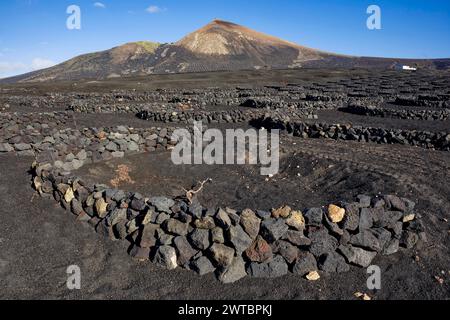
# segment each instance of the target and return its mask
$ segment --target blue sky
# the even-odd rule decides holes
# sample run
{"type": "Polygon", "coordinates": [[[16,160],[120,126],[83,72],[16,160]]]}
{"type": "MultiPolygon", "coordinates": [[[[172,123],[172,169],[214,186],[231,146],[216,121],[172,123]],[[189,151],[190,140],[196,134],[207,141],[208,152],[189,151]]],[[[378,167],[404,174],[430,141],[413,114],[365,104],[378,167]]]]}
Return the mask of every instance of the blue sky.
{"type": "Polygon", "coordinates": [[[147,40],[162,42],[174,42],[216,18],[230,21],[310,47],[343,54],[408,58],[435,58],[450,57],[450,0],[320,0],[222,0],[154,0],[98,0],[1,0],[0,5],[0,78],[30,71],[64,61],[79,54],[107,49],[130,41],[147,40]],[[382,30],[369,30],[366,26],[367,15],[366,10],[371,3],[381,7],[382,30]],[[66,12],[67,6],[75,4],[81,8],[81,30],[67,30],[66,21],[69,16],[66,12]]]}

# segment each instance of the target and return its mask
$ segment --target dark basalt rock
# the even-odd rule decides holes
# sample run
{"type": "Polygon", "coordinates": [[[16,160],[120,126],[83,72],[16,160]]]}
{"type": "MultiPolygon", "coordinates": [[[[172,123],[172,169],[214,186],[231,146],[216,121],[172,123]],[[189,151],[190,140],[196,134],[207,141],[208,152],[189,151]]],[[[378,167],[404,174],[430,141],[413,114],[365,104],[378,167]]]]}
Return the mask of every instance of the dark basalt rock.
{"type": "Polygon", "coordinates": [[[273,278],[280,277],[288,273],[288,266],[286,262],[283,257],[276,255],[274,259],[268,262],[262,263],[251,262],[247,269],[247,273],[251,276],[258,278],[273,278]]]}

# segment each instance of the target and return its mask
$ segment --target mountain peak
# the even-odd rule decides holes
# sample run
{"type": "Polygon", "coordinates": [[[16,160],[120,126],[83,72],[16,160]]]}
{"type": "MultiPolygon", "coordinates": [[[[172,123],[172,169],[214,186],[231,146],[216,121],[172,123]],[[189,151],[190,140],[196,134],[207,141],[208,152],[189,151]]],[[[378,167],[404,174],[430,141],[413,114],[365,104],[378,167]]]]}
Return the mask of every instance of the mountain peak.
{"type": "Polygon", "coordinates": [[[219,19],[215,19],[211,21],[207,26],[214,26],[231,27],[235,27],[240,25],[231,22],[219,19]]]}
{"type": "Polygon", "coordinates": [[[297,50],[301,48],[300,46],[278,38],[264,34],[243,26],[230,22],[218,19],[214,19],[213,21],[201,28],[188,35],[175,44],[181,46],[195,54],[206,55],[229,55],[233,56],[247,54],[249,50],[264,52],[270,51],[270,48],[279,47],[288,47],[297,50]]]}

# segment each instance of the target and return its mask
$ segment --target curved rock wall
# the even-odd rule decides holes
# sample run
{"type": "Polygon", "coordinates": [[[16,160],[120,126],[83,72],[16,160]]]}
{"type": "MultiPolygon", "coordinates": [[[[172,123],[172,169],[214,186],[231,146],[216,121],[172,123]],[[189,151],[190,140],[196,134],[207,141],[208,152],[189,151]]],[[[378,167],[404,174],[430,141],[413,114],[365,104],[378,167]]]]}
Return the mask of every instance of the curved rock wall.
{"type": "MultiPolygon", "coordinates": [[[[150,260],[159,265],[169,269],[180,267],[192,270],[202,275],[215,271],[220,281],[227,283],[234,282],[246,276],[261,277],[278,277],[290,272],[311,278],[322,272],[348,272],[351,265],[367,267],[378,254],[388,255],[396,253],[401,247],[412,248],[425,233],[419,216],[414,211],[415,205],[412,201],[393,195],[370,197],[361,194],[355,202],[338,202],[321,207],[294,209],[287,206],[270,210],[248,209],[239,211],[228,208],[205,208],[195,199],[191,200],[158,196],[145,196],[137,193],[111,188],[105,185],[88,185],[71,173],[75,168],[67,166],[59,161],[35,162],[33,166],[33,185],[42,197],[52,197],[79,220],[88,223],[100,234],[112,240],[127,239],[132,245],[129,255],[140,261],[150,260]]],[[[88,134],[92,139],[90,144],[99,152],[119,135],[125,134],[123,130],[106,132],[100,130],[88,134]]],[[[168,132],[152,128],[156,148],[169,148],[173,141],[168,140],[168,132]]],[[[85,163],[96,160],[94,156],[95,150],[81,149],[85,163]]],[[[131,139],[141,141],[148,132],[143,132],[131,139]]],[[[139,143],[140,149],[146,144],[139,143]]]]}
{"type": "Polygon", "coordinates": [[[325,138],[337,140],[348,140],[364,142],[372,142],[384,144],[400,144],[416,146],[431,149],[446,151],[450,151],[450,133],[446,132],[435,132],[408,130],[376,128],[358,126],[335,124],[316,123],[312,124],[304,122],[287,121],[270,118],[262,118],[252,123],[256,126],[271,129],[279,129],[295,136],[305,138],[325,138]]]}

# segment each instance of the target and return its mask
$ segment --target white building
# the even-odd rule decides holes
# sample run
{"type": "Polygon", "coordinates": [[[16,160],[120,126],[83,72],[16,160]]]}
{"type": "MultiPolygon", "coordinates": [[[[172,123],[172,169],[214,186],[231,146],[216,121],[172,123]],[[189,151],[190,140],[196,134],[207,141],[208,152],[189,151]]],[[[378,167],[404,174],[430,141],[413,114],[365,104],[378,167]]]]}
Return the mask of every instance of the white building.
{"type": "Polygon", "coordinates": [[[395,63],[394,68],[396,70],[401,70],[416,71],[417,69],[417,68],[406,65],[401,64],[399,63],[395,63]]]}

